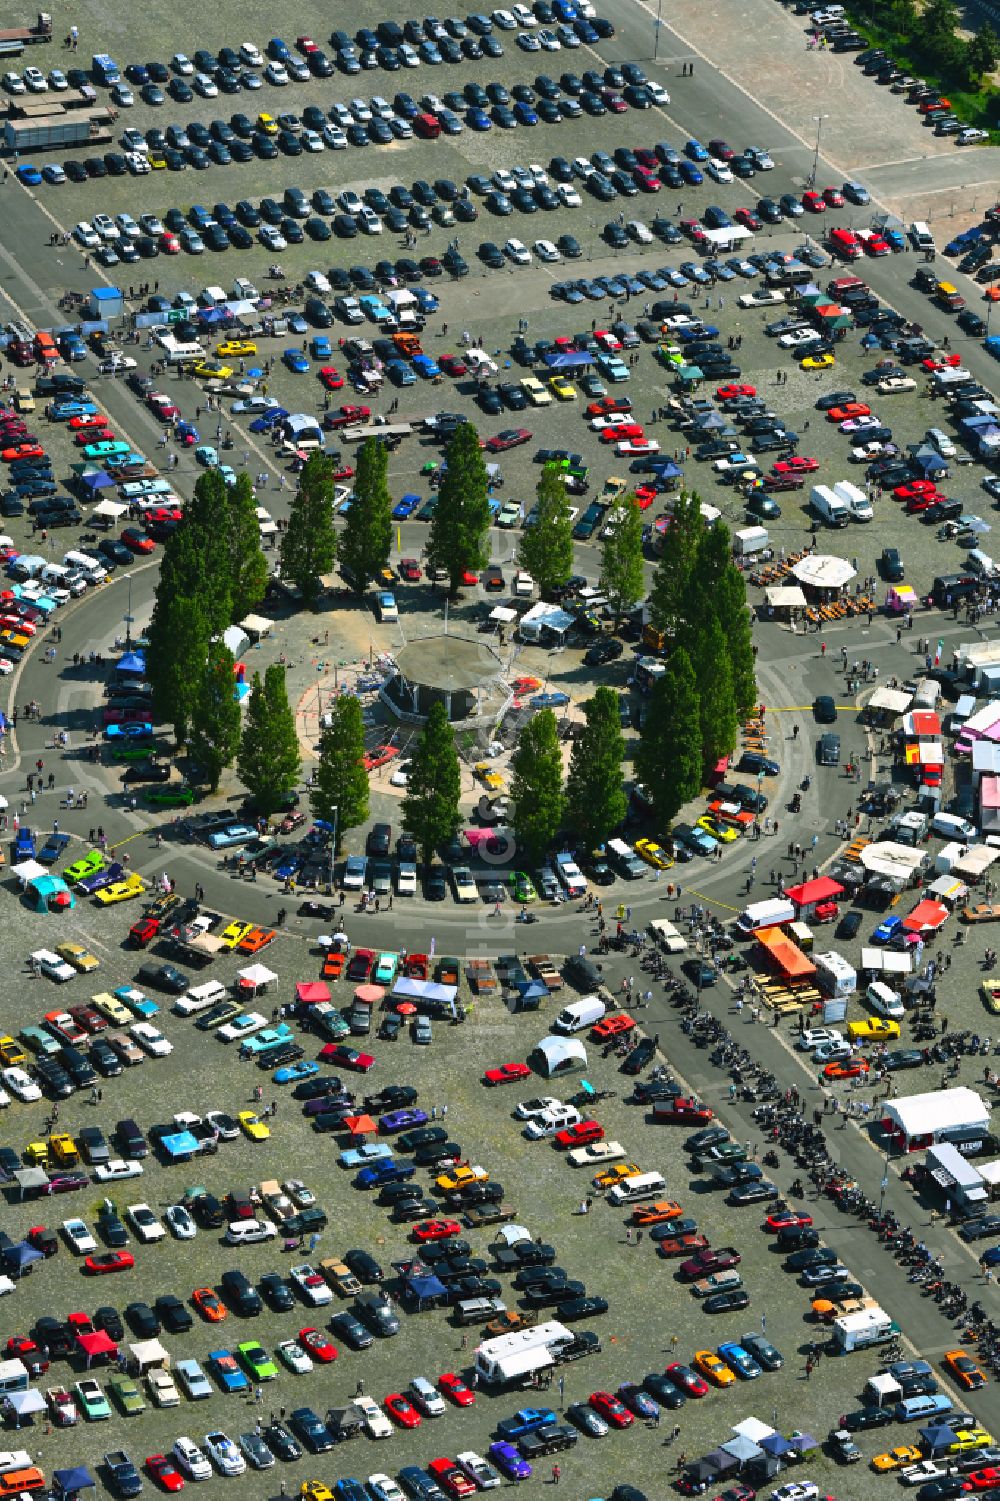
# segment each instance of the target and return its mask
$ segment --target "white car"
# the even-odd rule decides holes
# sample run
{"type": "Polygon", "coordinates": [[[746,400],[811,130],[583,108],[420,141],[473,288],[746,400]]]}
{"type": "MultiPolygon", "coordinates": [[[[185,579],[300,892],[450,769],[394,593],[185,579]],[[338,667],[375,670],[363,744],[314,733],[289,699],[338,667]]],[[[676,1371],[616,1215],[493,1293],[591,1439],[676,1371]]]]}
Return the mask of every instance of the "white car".
{"type": "Polygon", "coordinates": [[[247,1219],[228,1223],[224,1237],[225,1244],[241,1244],[265,1241],[277,1237],[277,1229],[270,1221],[262,1219],[247,1219]]]}
{"type": "Polygon", "coordinates": [[[811,1481],[802,1481],[800,1482],[790,1482],[778,1487],[770,1493],[770,1501],[815,1501],[819,1493],[817,1485],[811,1481]]]}
{"type": "Polygon", "coordinates": [[[124,81],[120,81],[111,88],[111,97],[113,102],[121,108],[132,108],[135,103],[135,97],[130,87],[124,81]]]}
{"type": "Polygon", "coordinates": [[[654,103],[660,107],[669,105],[671,101],[671,97],[668,91],[660,84],[651,80],[647,80],[644,86],[654,103]]]}
{"type": "Polygon", "coordinates": [[[274,86],[282,87],[288,85],[290,81],[287,70],[283,64],[277,61],[270,61],[264,71],[264,80],[274,86]]]}
{"type": "MultiPolygon", "coordinates": [[[[370,123],[373,117],[373,112],[367,100],[356,96],[349,101],[349,108],[354,119],[360,123],[370,123]]],[[[439,102],[438,108],[442,107],[439,102]]]]}
{"type": "Polygon", "coordinates": [[[259,231],[259,240],[268,250],[279,251],[287,248],[287,242],[284,237],[274,225],[264,225],[259,231]]]}
{"type": "Polygon", "coordinates": [[[545,1115],[551,1110],[562,1103],[555,1097],[536,1097],[521,1102],[515,1107],[514,1114],[517,1119],[526,1121],[545,1115]]]}
{"type": "Polygon", "coordinates": [[[410,772],[412,764],[410,761],[405,761],[397,765],[390,779],[390,785],[398,787],[404,787],[408,786],[410,772]]]}
{"type": "Polygon", "coordinates": [[[866,996],[867,1003],[875,1014],[881,1017],[899,1021],[906,1015],[906,1008],[895,992],[891,992],[891,996],[882,996],[877,990],[874,995],[870,991],[866,996]]]}
{"type": "Polygon", "coordinates": [[[382,220],[378,216],[369,206],[363,204],[357,216],[359,226],[364,233],[371,235],[381,234],[383,230],[382,220]]]}
{"type": "Polygon", "coordinates": [[[7,1087],[18,1099],[24,1102],[34,1102],[42,1099],[42,1092],[40,1088],[29,1076],[24,1070],[18,1067],[8,1067],[3,1070],[0,1076],[7,1087]]]}
{"type": "Polygon", "coordinates": [[[442,1417],[447,1409],[443,1399],[436,1389],[428,1379],[422,1376],[417,1376],[411,1380],[407,1388],[407,1393],[416,1406],[426,1417],[442,1417]]]}
{"type": "Polygon", "coordinates": [[[237,1140],[240,1135],[240,1129],[238,1123],[226,1112],[218,1110],[206,1111],[205,1120],[219,1135],[221,1140],[237,1140]]]}
{"type": "Polygon", "coordinates": [[[276,1353],[284,1363],[294,1374],[306,1374],[314,1368],[314,1364],[311,1358],[297,1341],[288,1339],[277,1344],[276,1353]]]}
{"type": "Polygon", "coordinates": [[[778,345],[784,349],[792,349],[807,348],[822,341],[822,337],[817,330],[805,329],[794,329],[779,336],[778,345]]]}
{"type": "Polygon", "coordinates": [[[611,413],[591,419],[590,426],[593,432],[601,432],[631,424],[634,420],[633,412],[627,413],[611,413]]]}
{"type": "Polygon", "coordinates": [[[61,959],[57,954],[45,949],[40,949],[32,953],[31,958],[38,972],[58,983],[63,983],[73,978],[76,972],[71,965],[61,959]]]}
{"type": "Polygon", "coordinates": [[[816,1062],[824,1064],[849,1058],[853,1055],[853,1047],[847,1040],[825,1042],[814,1050],[813,1057],[816,1062]]]}
{"type": "Polygon", "coordinates": [[[340,127],[327,121],[322,128],[322,137],[327,148],[334,150],[346,149],[348,144],[345,131],[340,127]]]}
{"type": "Polygon", "coordinates": [[[134,1178],[142,1175],[144,1171],[141,1161],[120,1159],[112,1159],[105,1163],[97,1166],[94,1170],[94,1177],[97,1182],[104,1182],[124,1180],[134,1178]]]}
{"type": "Polygon", "coordinates": [[[647,438],[636,438],[619,442],[615,447],[615,452],[618,457],[635,457],[650,454],[657,454],[660,450],[660,445],[658,441],[647,438]]]}
{"type": "Polygon", "coordinates": [[[314,1306],[323,1306],[333,1302],[333,1292],[323,1277],[308,1262],[291,1267],[289,1274],[301,1293],[305,1301],[314,1306]]]}
{"type": "Polygon", "coordinates": [[[493,172],[493,181],[497,189],[504,194],[511,194],[517,187],[517,180],[512,173],[506,169],[498,168],[493,172]]]}
{"type": "Polygon", "coordinates": [[[543,49],[552,52],[561,50],[561,44],[554,32],[547,28],[543,28],[539,33],[538,39],[543,49]]]}
{"type": "Polygon", "coordinates": [[[144,1243],[150,1243],[163,1239],[166,1233],[165,1228],[146,1203],[138,1203],[127,1207],[126,1216],[131,1223],[139,1239],[144,1243]]]}
{"type": "Polygon", "coordinates": [[[259,1012],[248,1012],[236,1017],[229,1023],[220,1028],[216,1034],[222,1041],[227,1043],[242,1039],[264,1028],[267,1024],[267,1018],[259,1012]]]}
{"type": "Polygon", "coordinates": [[[96,1239],[84,1221],[78,1217],[64,1221],[62,1227],[64,1235],[72,1251],[77,1255],[86,1255],[96,1252],[97,1248],[96,1239]]]}
{"type": "Polygon", "coordinates": [[[158,216],[152,213],[142,213],[139,218],[139,222],[142,232],[155,238],[162,236],[165,231],[163,223],[158,216]]]}
{"type": "Polygon", "coordinates": [[[205,1448],[209,1457],[223,1476],[234,1476],[242,1474],[247,1470],[246,1460],[235,1444],[224,1432],[216,1430],[205,1434],[205,1448]]]}
{"type": "Polygon", "coordinates": [[[456,1454],[456,1465],[481,1489],[497,1488],[502,1482],[498,1471],[475,1451],[469,1450],[456,1454]]]}
{"type": "Polygon", "coordinates": [[[18,73],[14,71],[8,71],[3,76],[3,86],[10,95],[23,95],[26,91],[26,87],[24,81],[18,73]]]}
{"type": "Polygon", "coordinates": [[[100,372],[106,374],[114,374],[137,368],[137,361],[132,357],[116,351],[100,362],[98,367],[100,372]]]}
{"type": "Polygon", "coordinates": [[[705,172],[716,182],[722,184],[732,184],[734,180],[733,173],[726,163],[711,157],[705,165],[705,172]]]}
{"type": "Polygon", "coordinates": [[[988,132],[981,129],[968,127],[957,133],[956,138],[956,144],[961,145],[976,144],[989,139],[988,132]]]}
{"type": "Polygon", "coordinates": [[[579,1112],[572,1107],[559,1104],[557,1108],[536,1117],[529,1121],[523,1133],[528,1140],[540,1140],[553,1136],[560,1130],[577,1123],[580,1119],[579,1112]]]}
{"type": "Polygon", "coordinates": [[[171,1407],[179,1405],[180,1397],[172,1376],[168,1370],[161,1368],[152,1368],[146,1375],[147,1388],[154,1405],[160,1407],[171,1407]]]}
{"type": "Polygon", "coordinates": [[[539,260],[546,263],[558,262],[562,258],[560,252],[552,241],[545,239],[540,239],[533,243],[532,250],[539,260]]]}
{"type": "Polygon", "coordinates": [[[212,1467],[203,1451],[188,1436],[181,1436],[174,1442],[171,1452],[182,1468],[193,1481],[210,1479],[212,1475],[212,1467]]]}
{"type": "Polygon", "coordinates": [[[316,1204],[316,1195],[301,1180],[292,1179],[282,1181],[282,1187],[298,1208],[305,1208],[316,1204]]]}
{"type": "Polygon", "coordinates": [[[400,862],[397,868],[397,893],[402,896],[416,895],[417,889],[417,866],[412,862],[400,862]]]}
{"type": "Polygon", "coordinates": [[[393,1432],[392,1424],[378,1404],[368,1395],[356,1395],[353,1400],[354,1407],[360,1414],[366,1431],[369,1437],[375,1440],[391,1437],[393,1432]]]}
{"type": "Polygon", "coordinates": [[[370,1475],[367,1480],[366,1488],[375,1501],[405,1501],[404,1494],[395,1481],[388,1475],[382,1472],[377,1472],[370,1475]]]}
{"type": "Polygon", "coordinates": [[[949,1476],[952,1472],[947,1464],[932,1460],[924,1460],[919,1463],[905,1468],[898,1472],[901,1483],[908,1486],[920,1485],[932,1480],[949,1476]]]}
{"type": "Polygon", "coordinates": [[[555,189],[556,194],[563,206],[578,207],[583,203],[578,191],[569,183],[559,183],[555,189]]]}
{"type": "Polygon", "coordinates": [[[539,20],[527,4],[520,3],[511,5],[511,11],[515,19],[516,24],[522,28],[531,29],[539,26],[539,20]]]}
{"type": "Polygon", "coordinates": [[[202,97],[209,98],[214,98],[218,96],[218,88],[214,81],[209,75],[202,73],[196,73],[193,80],[193,87],[202,97]]]}
{"type": "Polygon", "coordinates": [[[626,229],[631,238],[638,244],[649,244],[653,243],[654,236],[646,224],[642,221],[635,220],[627,222],[626,229]]]}
{"type": "Polygon", "coordinates": [[[197,1225],[185,1207],[180,1204],[172,1204],[165,1210],[164,1217],[171,1231],[176,1238],[182,1240],[194,1239],[197,1234],[197,1225]]]}
{"type": "Polygon", "coordinates": [[[571,1166],[587,1166],[609,1162],[625,1157],[624,1147],[618,1140],[606,1140],[589,1143],[582,1147],[571,1150],[568,1156],[571,1166]]]}
{"type": "Polygon", "coordinates": [[[740,295],[738,299],[739,306],[744,308],[763,307],[779,304],[785,302],[785,294],[777,289],[762,288],[740,295]]]}
{"type": "Polygon", "coordinates": [[[517,44],[526,52],[533,52],[541,50],[541,44],[538,39],[531,32],[518,32],[516,39],[517,44]]]}
{"type": "Polygon", "coordinates": [[[147,1022],[138,1022],[132,1024],[129,1029],[129,1033],[143,1050],[155,1057],[163,1057],[169,1055],[173,1050],[173,1046],[156,1027],[147,1022]]]}
{"type": "Polygon", "coordinates": [[[957,450],[954,442],[944,431],[938,428],[929,428],[926,433],[926,440],[931,443],[943,458],[955,458],[957,450]]]}
{"type": "Polygon", "coordinates": [[[39,68],[33,65],[29,65],[23,69],[23,77],[25,85],[30,92],[40,93],[48,91],[48,83],[44,75],[39,68]]]}
{"type": "Polygon", "coordinates": [[[184,53],[179,52],[174,54],[171,60],[171,66],[178,75],[185,77],[192,76],[195,70],[193,64],[184,53]]]}
{"type": "Polygon", "coordinates": [[[265,64],[263,56],[255,43],[246,40],[240,45],[239,52],[241,61],[246,65],[253,68],[263,68],[265,64]]]}
{"type": "Polygon", "coordinates": [[[880,380],[876,388],[879,394],[885,395],[900,394],[916,390],[917,384],[913,378],[907,377],[895,376],[880,380]]]}
{"type": "Polygon", "coordinates": [[[115,217],[115,221],[121,234],[130,239],[139,239],[143,232],[131,214],[127,212],[120,212],[115,217]]]}
{"type": "Polygon", "coordinates": [[[494,9],[492,13],[492,19],[495,25],[502,30],[516,30],[518,23],[511,11],[507,9],[494,9]]]}
{"type": "Polygon", "coordinates": [[[300,140],[304,150],[313,153],[319,153],[325,150],[325,144],[322,136],[314,130],[308,129],[302,132],[300,140]]]}
{"type": "Polygon", "coordinates": [[[52,68],[48,75],[48,82],[51,89],[55,91],[60,92],[68,90],[69,85],[65,74],[60,69],[52,68]]]}
{"type": "Polygon", "coordinates": [[[843,1035],[838,1029],[825,1028],[808,1028],[799,1034],[796,1044],[799,1051],[811,1051],[826,1043],[836,1042],[841,1043],[845,1040],[843,1035]]]}

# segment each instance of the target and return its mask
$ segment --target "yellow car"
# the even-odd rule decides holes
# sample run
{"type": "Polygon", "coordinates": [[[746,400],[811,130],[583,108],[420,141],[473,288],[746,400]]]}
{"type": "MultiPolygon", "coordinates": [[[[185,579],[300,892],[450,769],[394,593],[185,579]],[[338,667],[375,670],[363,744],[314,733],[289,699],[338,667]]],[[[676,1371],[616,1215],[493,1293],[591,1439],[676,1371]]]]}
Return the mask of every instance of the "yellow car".
{"type": "Polygon", "coordinates": [[[246,1135],[253,1141],[262,1141],[268,1139],[271,1133],[269,1128],[254,1111],[241,1111],[238,1115],[239,1122],[246,1135]]]}
{"type": "Polygon", "coordinates": [[[12,1036],[7,1035],[0,1038],[0,1061],[4,1066],[11,1067],[21,1065],[26,1062],[26,1055],[21,1047],[12,1036]]]}
{"type": "Polygon", "coordinates": [[[210,359],[206,359],[198,362],[193,368],[194,377],[205,379],[218,379],[222,380],[229,379],[234,373],[233,368],[210,359]]]}
{"type": "Polygon", "coordinates": [[[98,959],[81,945],[73,942],[65,942],[57,945],[56,953],[80,973],[90,973],[99,967],[98,959]]]}
{"type": "Polygon", "coordinates": [[[800,363],[800,369],[807,371],[821,371],[833,367],[835,363],[835,357],[831,352],[806,356],[800,363]]]}
{"type": "Polygon", "coordinates": [[[270,113],[262,112],[257,116],[257,128],[265,134],[271,136],[278,134],[278,124],[270,113]]]}
{"type": "Polygon", "coordinates": [[[233,920],[225,927],[219,935],[220,941],[227,946],[230,950],[235,949],[251,930],[254,925],[237,920],[233,920]]]}
{"type": "Polygon", "coordinates": [[[924,1456],[919,1448],[911,1445],[901,1445],[891,1450],[875,1456],[871,1459],[871,1467],[877,1472],[883,1473],[893,1471],[907,1465],[919,1463],[924,1456]]]}
{"type": "Polygon", "coordinates": [[[736,1382],[736,1377],[733,1371],[711,1350],[702,1350],[695,1353],[692,1364],[704,1377],[718,1387],[725,1387],[736,1382]]]}
{"type": "Polygon", "coordinates": [[[226,358],[253,356],[257,355],[257,346],[255,342],[244,340],[228,340],[219,345],[216,352],[219,357],[226,358]]]}
{"type": "Polygon", "coordinates": [[[26,387],[18,387],[14,397],[14,404],[19,413],[24,414],[35,411],[35,400],[30,390],[26,387]]]}
{"type": "Polygon", "coordinates": [[[711,815],[705,815],[697,820],[697,825],[717,840],[723,843],[731,843],[736,841],[739,837],[737,830],[731,826],[717,822],[711,815]]]}
{"type": "Polygon", "coordinates": [[[536,377],[531,376],[521,379],[521,386],[530,403],[535,406],[545,406],[552,403],[553,397],[536,377]]]}
{"type": "Polygon", "coordinates": [[[133,899],[142,895],[146,888],[146,883],[138,873],[132,872],[126,878],[101,889],[96,894],[97,899],[100,904],[109,905],[133,899]]]}
{"type": "Polygon", "coordinates": [[[333,1501],[333,1492],[327,1484],[319,1480],[314,1479],[302,1482],[300,1493],[304,1501],[333,1501]]]}
{"type": "Polygon", "coordinates": [[[494,770],[488,762],[476,763],[474,770],[476,774],[487,788],[495,791],[503,788],[504,784],[502,775],[494,770]]]}
{"type": "Polygon", "coordinates": [[[91,1004],[95,1010],[114,1024],[124,1026],[130,1025],[134,1018],[132,1014],[117,997],[105,992],[91,997],[91,1004]]]}
{"type": "Polygon", "coordinates": [[[48,1143],[40,1141],[28,1142],[24,1155],[26,1161],[29,1166],[47,1166],[49,1159],[48,1143]]]}
{"type": "Polygon", "coordinates": [[[954,1441],[947,1448],[947,1453],[956,1453],[984,1448],[992,1445],[995,1441],[993,1436],[986,1430],[978,1427],[973,1429],[961,1429],[956,1431],[954,1441]]]}
{"type": "Polygon", "coordinates": [[[849,1022],[847,1029],[848,1036],[852,1041],[865,1040],[877,1040],[882,1041],[899,1038],[900,1034],[900,1026],[896,1021],[877,1018],[866,1018],[861,1020],[849,1022]]]}
{"type": "Polygon", "coordinates": [[[634,1163],[616,1163],[604,1169],[591,1180],[595,1189],[602,1190],[613,1187],[624,1178],[637,1175],[641,1172],[640,1166],[634,1163]]]}
{"type": "Polygon", "coordinates": [[[549,388],[560,401],[568,401],[577,399],[577,389],[564,376],[554,375],[549,378],[548,384],[549,388]]]}
{"type": "Polygon", "coordinates": [[[151,148],[147,154],[147,160],[151,169],[156,170],[160,170],[165,169],[167,165],[166,158],[161,149],[151,148]]]}
{"type": "Polygon", "coordinates": [[[74,1165],[80,1162],[80,1153],[74,1140],[68,1133],[63,1132],[50,1135],[49,1142],[49,1154],[58,1162],[64,1165],[74,1165]]]}
{"type": "Polygon", "coordinates": [[[449,1171],[438,1176],[435,1180],[436,1185],[440,1190],[450,1193],[460,1190],[474,1183],[483,1182],[489,1180],[489,1174],[484,1168],[477,1166],[473,1167],[460,1165],[449,1171]]]}
{"type": "Polygon", "coordinates": [[[652,840],[643,838],[636,841],[634,848],[636,853],[648,864],[657,869],[669,869],[674,864],[673,860],[659,844],[652,840]]]}

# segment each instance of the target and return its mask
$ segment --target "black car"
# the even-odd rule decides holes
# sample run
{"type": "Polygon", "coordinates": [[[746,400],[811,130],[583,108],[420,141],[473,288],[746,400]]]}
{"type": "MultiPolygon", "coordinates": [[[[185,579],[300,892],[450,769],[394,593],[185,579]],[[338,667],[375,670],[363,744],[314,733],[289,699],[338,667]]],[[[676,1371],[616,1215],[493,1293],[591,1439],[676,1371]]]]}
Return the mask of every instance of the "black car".
{"type": "Polygon", "coordinates": [[[179,995],[188,990],[191,984],[191,980],[173,965],[149,963],[141,965],[135,977],[140,988],[146,986],[179,995]]]}
{"type": "Polygon", "coordinates": [[[157,1298],[154,1309],[164,1329],[172,1333],[185,1332],[193,1327],[193,1317],[182,1301],[175,1294],[164,1294],[157,1298]]]}
{"type": "MultiPolygon", "coordinates": [[[[602,1296],[581,1294],[558,1303],[555,1313],[556,1320],[565,1323],[572,1323],[582,1319],[600,1316],[608,1311],[609,1305],[607,1299],[602,1296]]],[[[574,1283],[566,1283],[566,1290],[571,1289],[574,1283]]]]}
{"type": "Polygon", "coordinates": [[[284,1422],[276,1421],[267,1426],[264,1430],[262,1435],[265,1442],[279,1460],[283,1462],[291,1462],[300,1459],[302,1455],[302,1449],[284,1422]]]}
{"type": "Polygon", "coordinates": [[[847,1414],[844,1425],[849,1432],[857,1432],[882,1427],[895,1421],[895,1414],[893,1408],[866,1407],[847,1414]]]}
{"type": "Polygon", "coordinates": [[[627,1054],[620,1068],[620,1072],[627,1075],[638,1075],[647,1064],[655,1057],[656,1045],[653,1039],[649,1037],[645,1037],[634,1047],[627,1054]]]}
{"type": "Polygon", "coordinates": [[[357,1350],[369,1348],[374,1342],[374,1335],[351,1313],[345,1310],[334,1315],[329,1321],[329,1329],[333,1333],[352,1349],[357,1350]]]}
{"type": "Polygon", "coordinates": [[[125,1317],[132,1329],[140,1339],[148,1339],[155,1338],[161,1331],[160,1320],[148,1304],[142,1301],[137,1301],[127,1305],[125,1309],[125,1317]]]}
{"type": "Polygon", "coordinates": [[[289,1311],[295,1307],[295,1298],[290,1284],[278,1273],[270,1272],[261,1277],[259,1284],[259,1290],[268,1304],[273,1310],[281,1312],[289,1311]]]}
{"type": "Polygon", "coordinates": [[[315,1454],[329,1451],[334,1445],[334,1440],[326,1425],[311,1407],[305,1406],[293,1410],[289,1417],[289,1425],[293,1431],[301,1440],[306,1449],[315,1454]]]}
{"type": "Polygon", "coordinates": [[[750,1300],[749,1295],[745,1289],[739,1288],[711,1295],[701,1305],[706,1313],[713,1314],[722,1313],[743,1309],[749,1306],[750,1300]]]}
{"type": "Polygon", "coordinates": [[[384,1280],[385,1275],[381,1266],[370,1253],[362,1249],[351,1249],[346,1252],[344,1259],[346,1264],[363,1284],[380,1283],[384,1280]]]}
{"type": "Polygon", "coordinates": [[[259,1294],[242,1271],[235,1269],[230,1269],[222,1274],[220,1285],[223,1296],[239,1317],[257,1317],[263,1310],[263,1302],[259,1294]]]}

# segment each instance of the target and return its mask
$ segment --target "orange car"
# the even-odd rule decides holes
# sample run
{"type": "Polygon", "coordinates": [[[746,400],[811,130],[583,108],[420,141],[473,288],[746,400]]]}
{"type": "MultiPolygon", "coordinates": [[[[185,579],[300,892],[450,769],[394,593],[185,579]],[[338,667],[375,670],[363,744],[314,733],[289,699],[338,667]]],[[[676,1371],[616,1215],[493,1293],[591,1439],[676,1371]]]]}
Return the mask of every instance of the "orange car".
{"type": "Polygon", "coordinates": [[[593,1027],[591,1035],[594,1040],[605,1040],[632,1030],[636,1024],[633,1017],[624,1013],[613,1013],[604,1017],[593,1027]]]}
{"type": "Polygon", "coordinates": [[[237,945],[239,952],[250,955],[258,953],[276,937],[275,930],[268,930],[257,927],[251,927],[237,945]]]}
{"type": "Polygon", "coordinates": [[[867,1059],[859,1057],[834,1061],[826,1065],[823,1071],[823,1077],[832,1080],[840,1080],[847,1079],[869,1073],[870,1065],[867,1059]]]}
{"type": "Polygon", "coordinates": [[[655,1201],[645,1205],[636,1206],[633,1210],[632,1220],[635,1225],[646,1226],[662,1223],[678,1217],[683,1213],[681,1207],[676,1201],[655,1201]]]}
{"type": "Polygon", "coordinates": [[[943,1365],[965,1390],[976,1390],[986,1385],[987,1381],[986,1375],[966,1350],[955,1349],[947,1352],[943,1358],[943,1365]]]}
{"type": "Polygon", "coordinates": [[[212,1288],[204,1287],[195,1290],[192,1295],[192,1300],[197,1309],[208,1322],[219,1322],[227,1318],[227,1309],[212,1288]]]}

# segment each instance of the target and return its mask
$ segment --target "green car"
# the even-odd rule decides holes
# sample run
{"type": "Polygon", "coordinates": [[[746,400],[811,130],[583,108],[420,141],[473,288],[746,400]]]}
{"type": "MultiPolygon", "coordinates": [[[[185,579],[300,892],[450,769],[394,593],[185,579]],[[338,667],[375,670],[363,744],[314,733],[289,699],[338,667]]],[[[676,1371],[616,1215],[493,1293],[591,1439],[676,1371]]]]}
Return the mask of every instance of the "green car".
{"type": "Polygon", "coordinates": [[[74,1389],[85,1417],[89,1421],[96,1421],[110,1419],[111,1409],[107,1399],[99,1383],[93,1378],[88,1377],[76,1383],[74,1389]]]}
{"type": "Polygon", "coordinates": [[[273,1379],[278,1376],[278,1368],[258,1342],[250,1340],[239,1344],[237,1350],[240,1360],[251,1377],[258,1382],[273,1379]]]}
{"type": "Polygon", "coordinates": [[[68,882],[78,882],[99,871],[105,866],[105,858],[100,850],[94,849],[64,869],[63,878],[68,882]]]}
{"type": "Polygon", "coordinates": [[[514,899],[520,903],[529,903],[537,900],[537,891],[530,877],[524,871],[515,871],[510,874],[509,880],[514,899]]]}
{"type": "Polygon", "coordinates": [[[109,1389],[125,1416],[130,1416],[138,1414],[144,1411],[147,1405],[144,1400],[138,1387],[132,1378],[124,1375],[117,1375],[109,1381],[109,1389]]]}
{"type": "Polygon", "coordinates": [[[167,807],[189,806],[197,799],[197,792],[187,784],[161,784],[149,786],[144,793],[146,801],[153,805],[167,807]]]}
{"type": "Polygon", "coordinates": [[[143,760],[148,757],[153,745],[153,741],[131,742],[127,741],[115,742],[109,746],[111,760],[115,762],[143,760]]]}

